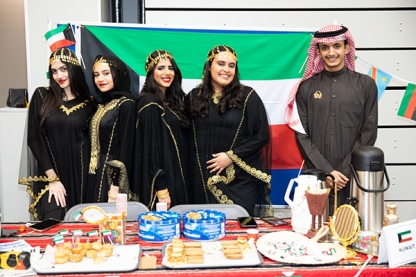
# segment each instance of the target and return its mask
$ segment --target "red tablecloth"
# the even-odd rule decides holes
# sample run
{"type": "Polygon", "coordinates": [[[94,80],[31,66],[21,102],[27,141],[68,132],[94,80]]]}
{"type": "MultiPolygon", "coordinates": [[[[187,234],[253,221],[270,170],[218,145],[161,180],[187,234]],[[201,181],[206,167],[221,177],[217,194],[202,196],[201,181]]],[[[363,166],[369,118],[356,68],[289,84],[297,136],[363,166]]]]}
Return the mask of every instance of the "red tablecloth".
{"type": "MultiPolygon", "coordinates": [[[[293,272],[293,274],[288,276],[314,276],[318,277],[333,276],[354,276],[360,269],[359,265],[364,263],[367,258],[366,255],[358,254],[353,260],[342,260],[337,264],[307,266],[301,265],[290,265],[274,261],[264,257],[264,264],[254,267],[230,268],[194,269],[169,269],[161,265],[162,256],[161,249],[161,244],[147,242],[138,238],[137,233],[137,222],[128,222],[126,231],[127,235],[127,244],[140,244],[144,253],[157,257],[157,268],[150,270],[138,270],[121,274],[124,276],[159,276],[163,275],[198,276],[228,276],[232,277],[275,276],[284,276],[288,272],[293,272]]],[[[31,231],[26,231],[22,233],[20,239],[25,239],[30,245],[44,248],[49,244],[53,244],[51,237],[64,229],[69,231],[82,229],[84,233],[99,229],[96,225],[81,223],[65,223],[42,233],[28,233],[31,231]]],[[[389,268],[387,264],[377,265],[377,260],[373,258],[360,275],[364,277],[381,276],[401,277],[404,276],[416,276],[416,263],[414,263],[394,269],[389,268]]],[[[233,220],[227,220],[226,227],[226,235],[225,240],[235,239],[239,236],[246,236],[246,230],[240,227],[237,221],[233,220]]],[[[283,226],[275,227],[261,220],[257,220],[260,236],[272,232],[287,230],[291,230],[291,226],[283,226]]],[[[101,274],[76,274],[54,275],[55,276],[120,276],[121,273],[111,273],[101,274]]],[[[24,223],[2,223],[2,229],[18,229],[26,224],[24,223]]],[[[15,237],[8,238],[0,238],[0,243],[13,241],[19,238],[15,237]]],[[[67,236],[66,240],[72,239],[67,236]]]]}

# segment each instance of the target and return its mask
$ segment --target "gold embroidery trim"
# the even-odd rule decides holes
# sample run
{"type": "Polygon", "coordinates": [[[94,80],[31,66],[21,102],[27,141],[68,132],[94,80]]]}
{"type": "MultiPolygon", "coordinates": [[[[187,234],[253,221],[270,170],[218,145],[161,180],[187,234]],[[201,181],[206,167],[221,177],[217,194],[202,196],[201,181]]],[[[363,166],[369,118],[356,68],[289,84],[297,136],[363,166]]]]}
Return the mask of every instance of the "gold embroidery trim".
{"type": "Polygon", "coordinates": [[[119,192],[128,194],[129,192],[129,184],[127,175],[127,171],[125,166],[124,163],[118,160],[114,160],[110,161],[107,161],[105,165],[105,169],[107,173],[108,181],[109,184],[113,183],[112,182],[112,176],[115,170],[118,169],[120,173],[118,182],[119,184],[119,192]]]}
{"type": "Polygon", "coordinates": [[[88,100],[85,100],[85,101],[74,106],[70,108],[65,107],[67,106],[61,105],[60,108],[65,114],[66,112],[66,115],[70,115],[73,112],[84,107],[85,105],[86,107],[86,102],[88,102],[88,100]]]}
{"type": "Polygon", "coordinates": [[[270,188],[271,176],[266,173],[263,172],[246,164],[243,160],[236,155],[234,154],[232,150],[230,150],[226,152],[227,156],[235,163],[246,172],[258,179],[267,184],[267,188],[271,189],[270,188]]]}
{"type": "Polygon", "coordinates": [[[60,178],[56,176],[54,177],[39,176],[38,178],[37,176],[31,177],[32,176],[25,178],[27,177],[19,178],[18,180],[18,184],[29,185],[30,185],[31,182],[48,182],[60,181],[60,178]]]}
{"type": "Polygon", "coordinates": [[[150,202],[148,207],[150,211],[151,210],[152,210],[154,206],[156,199],[157,199],[154,186],[155,186],[155,182],[157,178],[162,171],[162,169],[159,169],[156,173],[152,180],[150,195],[150,202]]]}
{"type": "Polygon", "coordinates": [[[100,152],[99,132],[100,122],[107,112],[113,109],[117,106],[119,99],[114,99],[104,106],[100,104],[92,119],[91,124],[91,156],[90,160],[89,173],[95,174],[98,167],[99,166],[98,161],[98,156],[100,152]]]}
{"type": "MultiPolygon", "coordinates": [[[[93,122],[91,122],[91,149],[90,170],[90,174],[96,174],[96,169],[99,167],[98,158],[101,150],[99,142],[99,125],[104,115],[109,111],[115,108],[117,105],[120,106],[125,102],[130,101],[134,103],[134,100],[124,97],[118,99],[114,99],[108,103],[104,106],[98,107],[101,108],[100,114],[96,118],[93,126],[93,122]],[[91,162],[96,163],[92,165],[91,166],[91,162]],[[93,167],[93,171],[91,172],[91,167],[93,167]]],[[[111,148],[115,130],[118,120],[118,115],[113,125],[109,143],[104,163],[105,164],[107,163],[111,148]]],[[[99,184],[98,201],[99,203],[100,201],[102,188],[102,184],[104,177],[105,170],[102,170],[99,184]]],[[[93,120],[98,112],[98,110],[94,115],[93,120]]]]}
{"type": "Polygon", "coordinates": [[[39,220],[37,211],[36,206],[44,194],[49,190],[49,186],[47,184],[36,196],[32,189],[31,183],[34,182],[47,182],[60,181],[59,177],[55,176],[55,177],[38,176],[30,177],[32,176],[28,177],[18,178],[18,184],[22,184],[27,186],[26,190],[31,197],[33,201],[30,205],[29,203],[29,210],[28,208],[29,213],[33,215],[35,221],[39,220]]]}

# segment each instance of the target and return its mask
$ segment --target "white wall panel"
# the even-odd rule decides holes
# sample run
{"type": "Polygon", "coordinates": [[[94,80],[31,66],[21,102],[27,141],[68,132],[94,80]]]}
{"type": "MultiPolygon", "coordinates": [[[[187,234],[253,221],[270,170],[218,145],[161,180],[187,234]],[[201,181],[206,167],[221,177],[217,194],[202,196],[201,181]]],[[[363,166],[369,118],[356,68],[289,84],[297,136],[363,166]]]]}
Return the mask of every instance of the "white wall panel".
{"type": "MultiPolygon", "coordinates": [[[[399,109],[405,90],[385,90],[380,99],[378,103],[379,107],[378,123],[379,126],[396,126],[411,125],[415,125],[415,129],[408,129],[409,133],[413,131],[416,136],[416,121],[405,118],[397,115],[398,109],[399,109]]],[[[391,132],[394,132],[394,128],[393,130],[390,129],[391,132]]]]}
{"type": "Polygon", "coordinates": [[[407,86],[408,82],[416,83],[416,75],[414,70],[416,59],[416,50],[374,50],[372,51],[357,51],[356,54],[361,59],[357,59],[356,66],[357,71],[367,74],[370,64],[380,69],[393,76],[388,86],[407,86]]]}
{"type": "MultiPolygon", "coordinates": [[[[416,200],[416,178],[410,176],[415,176],[416,170],[416,165],[413,166],[386,166],[387,173],[389,177],[390,181],[390,188],[384,193],[384,197],[385,201],[410,200],[416,200]]],[[[415,214],[416,217],[416,211],[415,214]]]]}
{"type": "Polygon", "coordinates": [[[325,25],[333,23],[335,18],[338,24],[342,24],[348,27],[351,31],[356,41],[357,47],[365,48],[398,47],[416,47],[416,36],[414,35],[416,24],[416,11],[397,11],[261,11],[257,12],[253,11],[146,11],[146,24],[152,24],[214,26],[245,27],[292,28],[313,28],[318,29],[325,25]]]}
{"type": "Polygon", "coordinates": [[[146,8],[200,8],[223,9],[240,9],[245,8],[260,9],[299,8],[297,9],[320,8],[324,9],[333,8],[379,8],[384,7],[388,8],[397,7],[415,7],[416,5],[415,0],[397,0],[393,1],[389,0],[368,0],[364,1],[360,0],[338,1],[327,0],[313,1],[306,0],[306,1],[295,0],[293,1],[259,0],[255,1],[251,0],[229,0],[227,1],[219,0],[201,1],[189,0],[146,0],[145,3],[146,8]]]}
{"type": "MultiPolygon", "coordinates": [[[[416,143],[415,145],[416,128],[379,128],[377,140],[375,146],[383,150],[385,157],[385,163],[416,163],[416,143]]],[[[409,172],[408,179],[406,180],[416,180],[416,176],[415,172],[409,172]]]]}

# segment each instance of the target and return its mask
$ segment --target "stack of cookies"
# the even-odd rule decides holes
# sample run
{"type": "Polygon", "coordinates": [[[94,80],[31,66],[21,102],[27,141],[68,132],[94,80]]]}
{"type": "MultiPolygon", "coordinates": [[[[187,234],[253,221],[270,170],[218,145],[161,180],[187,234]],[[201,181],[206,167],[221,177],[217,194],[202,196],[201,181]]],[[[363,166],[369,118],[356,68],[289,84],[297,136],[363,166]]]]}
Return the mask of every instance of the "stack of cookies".
{"type": "Polygon", "coordinates": [[[243,252],[246,251],[248,252],[251,251],[251,246],[247,243],[247,239],[244,237],[238,237],[238,239],[237,240],[233,240],[223,241],[221,243],[224,255],[227,259],[243,259],[243,252]]]}
{"type": "Polygon", "coordinates": [[[172,243],[166,248],[167,261],[174,266],[177,266],[187,264],[204,264],[204,257],[202,248],[202,244],[198,242],[188,242],[184,244],[181,239],[173,239],[172,243]]]}

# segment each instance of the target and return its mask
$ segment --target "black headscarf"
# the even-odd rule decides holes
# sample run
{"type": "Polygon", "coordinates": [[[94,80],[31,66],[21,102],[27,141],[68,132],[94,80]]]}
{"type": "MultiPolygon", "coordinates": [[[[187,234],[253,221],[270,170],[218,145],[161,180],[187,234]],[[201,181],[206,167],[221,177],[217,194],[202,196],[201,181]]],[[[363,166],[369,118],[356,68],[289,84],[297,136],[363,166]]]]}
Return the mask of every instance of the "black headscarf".
{"type": "MultiPolygon", "coordinates": [[[[102,99],[104,103],[107,103],[114,99],[120,98],[124,96],[130,99],[135,99],[130,90],[131,82],[129,72],[124,62],[119,59],[119,58],[115,56],[111,56],[97,55],[94,61],[94,64],[92,69],[93,71],[97,63],[105,63],[109,65],[111,72],[114,84],[114,88],[107,92],[103,93],[99,90],[97,86],[95,86],[97,91],[102,95],[102,99]]],[[[93,82],[94,80],[94,74],[93,76],[93,82]]]]}

